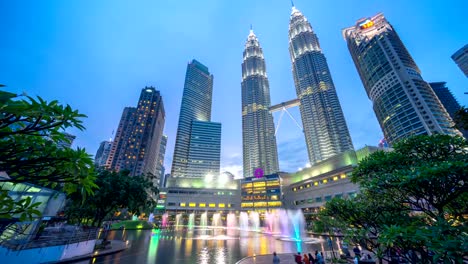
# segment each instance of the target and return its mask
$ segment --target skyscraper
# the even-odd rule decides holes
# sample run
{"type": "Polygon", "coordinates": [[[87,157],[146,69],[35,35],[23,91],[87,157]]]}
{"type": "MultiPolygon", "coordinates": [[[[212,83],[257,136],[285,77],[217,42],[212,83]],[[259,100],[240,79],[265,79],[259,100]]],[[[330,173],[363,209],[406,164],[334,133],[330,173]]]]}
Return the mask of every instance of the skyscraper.
{"type": "Polygon", "coordinates": [[[160,181],[161,177],[163,177],[165,172],[164,163],[165,155],[166,151],[167,141],[168,137],[165,135],[164,134],[161,138],[160,146],[159,150],[158,165],[157,170],[156,177],[158,180],[158,184],[156,185],[160,185],[160,181]]]}
{"type": "Polygon", "coordinates": [[[466,45],[454,53],[451,57],[456,63],[465,75],[467,78],[468,76],[468,44],[466,44],[466,45]]]}
{"type": "Polygon", "coordinates": [[[385,18],[384,14],[380,13],[370,18],[359,19],[356,24],[343,30],[343,34],[368,96],[373,103],[373,108],[389,145],[412,135],[440,133],[445,134],[458,134],[459,132],[452,128],[453,124],[448,114],[429,85],[423,80],[419,69],[394,29],[385,18]]]}
{"type": "Polygon", "coordinates": [[[187,170],[189,173],[190,177],[197,178],[203,178],[208,175],[212,175],[214,177],[219,175],[220,169],[221,138],[221,123],[203,121],[193,120],[191,130],[190,144],[188,156],[187,170]]]}
{"type": "Polygon", "coordinates": [[[94,161],[96,166],[101,167],[105,166],[106,164],[106,162],[109,156],[112,145],[112,141],[102,141],[96,153],[94,161]]]}
{"type": "MultiPolygon", "coordinates": [[[[213,76],[209,71],[207,67],[196,60],[192,60],[187,66],[184,88],[175,145],[171,176],[176,177],[200,178],[212,173],[215,175],[219,175],[219,165],[217,171],[205,163],[209,161],[215,164],[219,164],[220,157],[220,153],[215,151],[205,153],[199,150],[204,149],[206,143],[202,142],[194,143],[198,140],[204,137],[204,133],[209,133],[208,129],[218,129],[216,124],[210,125],[211,115],[212,96],[213,84],[213,76]],[[204,129],[202,123],[197,121],[205,121],[204,129]]],[[[210,139],[213,143],[217,143],[218,138],[210,139]]],[[[220,134],[219,136],[219,146],[220,144],[220,134]]]]}
{"type": "Polygon", "coordinates": [[[293,76],[296,89],[297,96],[300,101],[300,110],[310,163],[313,164],[349,150],[353,150],[352,142],[331,75],[326,59],[321,49],[318,38],[314,32],[309,22],[300,11],[293,6],[290,18],[289,31],[289,50],[292,63],[293,76]]]}
{"type": "MultiPolygon", "coordinates": [[[[461,109],[460,105],[449,89],[446,85],[446,82],[431,82],[433,83],[429,83],[429,84],[444,107],[452,119],[454,119],[456,115],[456,112],[461,109]]],[[[465,138],[468,138],[468,130],[463,130],[462,133],[465,138]]]]}
{"type": "Polygon", "coordinates": [[[250,30],[243,54],[242,71],[242,80],[241,84],[242,90],[242,117],[243,139],[243,165],[244,177],[252,177],[256,169],[261,168],[267,175],[279,172],[277,148],[274,125],[272,114],[268,111],[271,105],[270,96],[269,83],[266,72],[266,67],[262,49],[255,34],[250,30]]]}
{"type": "Polygon", "coordinates": [[[112,144],[108,159],[107,159],[105,168],[113,170],[119,170],[121,161],[123,160],[124,153],[129,137],[131,133],[135,117],[136,107],[125,107],[122,114],[117,130],[114,140],[112,144]]]}
{"type": "Polygon", "coordinates": [[[64,136],[64,140],[61,140],[57,143],[57,147],[60,148],[71,148],[71,147],[76,136],[65,132],[62,132],[63,136],[64,136]]]}
{"type": "Polygon", "coordinates": [[[144,175],[148,174],[157,175],[157,170],[160,144],[165,121],[165,113],[162,98],[159,91],[152,87],[145,87],[141,92],[139,101],[136,108],[128,107],[124,109],[120,123],[109,156],[106,166],[110,169],[116,171],[129,170],[131,176],[144,175]]]}

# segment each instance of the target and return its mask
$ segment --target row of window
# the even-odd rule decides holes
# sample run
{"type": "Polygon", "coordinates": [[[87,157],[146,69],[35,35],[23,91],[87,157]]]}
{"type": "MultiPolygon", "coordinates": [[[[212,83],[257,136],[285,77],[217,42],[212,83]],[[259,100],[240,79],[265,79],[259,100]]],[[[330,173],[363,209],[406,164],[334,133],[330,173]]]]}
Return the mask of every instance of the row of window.
{"type": "MultiPolygon", "coordinates": [[[[326,202],[332,200],[333,196],[335,198],[343,198],[343,193],[339,193],[339,194],[332,195],[328,195],[324,196],[325,197],[319,196],[314,198],[308,199],[298,200],[294,201],[294,205],[299,205],[317,203],[326,202]]],[[[354,192],[349,192],[347,195],[348,198],[352,198],[356,196],[356,193],[354,192]]]]}
{"type": "Polygon", "coordinates": [[[280,207],[282,206],[282,202],[280,201],[271,201],[269,202],[242,202],[241,205],[242,208],[251,207],[280,207]]]}
{"type": "MultiPolygon", "coordinates": [[[[193,207],[208,208],[230,208],[234,206],[234,204],[217,203],[202,203],[188,202],[190,203],[184,202],[182,202],[178,204],[178,206],[183,207],[188,207],[195,208],[193,207]]],[[[177,204],[169,201],[168,206],[177,206],[177,204]]]]}
{"type": "Polygon", "coordinates": [[[293,193],[294,192],[305,189],[310,188],[313,186],[318,186],[323,184],[327,184],[329,182],[337,181],[341,179],[345,179],[352,174],[349,171],[348,173],[344,173],[338,176],[338,175],[324,179],[310,182],[299,186],[297,187],[292,188],[293,193]]]}
{"type": "Polygon", "coordinates": [[[192,191],[174,190],[169,190],[168,192],[172,194],[188,194],[195,195],[193,194],[202,195],[234,195],[234,193],[233,192],[221,191],[216,192],[200,191],[192,191]]]}

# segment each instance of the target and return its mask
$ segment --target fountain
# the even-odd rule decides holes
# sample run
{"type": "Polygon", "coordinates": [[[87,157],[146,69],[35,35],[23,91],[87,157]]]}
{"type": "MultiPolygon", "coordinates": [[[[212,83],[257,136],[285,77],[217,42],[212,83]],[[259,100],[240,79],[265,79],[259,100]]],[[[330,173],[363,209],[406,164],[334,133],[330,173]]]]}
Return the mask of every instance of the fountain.
{"type": "Polygon", "coordinates": [[[168,213],[164,213],[162,217],[162,223],[161,223],[163,228],[169,227],[168,226],[168,213]]]}
{"type": "Polygon", "coordinates": [[[249,228],[249,223],[248,214],[245,212],[240,212],[239,221],[239,228],[242,230],[248,230],[249,228]]]}
{"type": "Polygon", "coordinates": [[[212,223],[212,227],[218,228],[223,226],[222,222],[221,215],[220,213],[215,213],[213,214],[212,223]]]}
{"type": "Polygon", "coordinates": [[[233,229],[237,228],[237,219],[235,214],[233,213],[229,213],[226,218],[226,227],[229,229],[233,229]]]}
{"type": "Polygon", "coordinates": [[[134,221],[138,220],[138,216],[137,215],[133,215],[132,218],[133,222],[134,221]]]}
{"type": "Polygon", "coordinates": [[[148,218],[148,222],[150,223],[153,223],[154,221],[154,214],[152,213],[151,212],[148,218]]]}
{"type": "Polygon", "coordinates": [[[194,226],[195,215],[194,213],[190,213],[189,215],[188,224],[188,228],[189,230],[193,230],[194,226]]]}
{"type": "Polygon", "coordinates": [[[176,221],[175,226],[178,227],[183,225],[183,221],[182,214],[180,213],[176,215],[176,221]]]}
{"type": "Polygon", "coordinates": [[[250,226],[252,231],[259,231],[260,229],[260,224],[259,213],[254,211],[251,211],[249,214],[250,226]]]}
{"type": "Polygon", "coordinates": [[[207,225],[207,212],[205,212],[201,214],[200,221],[200,225],[201,227],[205,227],[206,229],[207,225]]]}

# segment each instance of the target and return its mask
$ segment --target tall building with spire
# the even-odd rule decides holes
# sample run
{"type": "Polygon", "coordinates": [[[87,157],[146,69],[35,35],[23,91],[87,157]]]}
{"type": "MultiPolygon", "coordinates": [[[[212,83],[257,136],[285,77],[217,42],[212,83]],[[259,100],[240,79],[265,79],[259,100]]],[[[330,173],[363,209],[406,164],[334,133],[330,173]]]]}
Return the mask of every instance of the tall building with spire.
{"type": "Polygon", "coordinates": [[[387,141],[391,144],[413,135],[426,134],[460,134],[453,126],[451,118],[427,82],[422,78],[420,70],[411,56],[395,30],[381,12],[372,17],[359,19],[353,26],[341,30],[369,98],[373,104],[373,108],[387,141]]]}
{"type": "Polygon", "coordinates": [[[211,122],[212,91],[213,89],[213,76],[206,66],[194,59],[187,66],[184,88],[180,113],[172,166],[171,177],[201,178],[209,175],[218,176],[220,169],[221,127],[220,123],[211,122]]]}
{"type": "Polygon", "coordinates": [[[300,101],[300,110],[310,163],[313,164],[349,150],[353,150],[352,142],[326,59],[321,49],[318,38],[305,16],[293,5],[290,18],[289,31],[289,50],[292,63],[292,70],[297,96],[300,101]]]}
{"type": "Polygon", "coordinates": [[[269,81],[268,80],[263,52],[259,42],[252,29],[251,29],[246,42],[243,54],[242,71],[242,80],[241,84],[242,92],[242,117],[243,139],[243,165],[244,177],[252,177],[256,169],[261,169],[266,175],[279,172],[277,148],[273,118],[269,110],[271,104],[270,97],[269,81]]]}

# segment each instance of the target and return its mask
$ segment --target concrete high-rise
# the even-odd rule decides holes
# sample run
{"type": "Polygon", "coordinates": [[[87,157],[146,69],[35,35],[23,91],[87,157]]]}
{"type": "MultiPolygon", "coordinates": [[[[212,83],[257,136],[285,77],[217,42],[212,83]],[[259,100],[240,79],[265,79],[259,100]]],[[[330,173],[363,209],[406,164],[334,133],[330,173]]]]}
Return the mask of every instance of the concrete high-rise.
{"type": "Polygon", "coordinates": [[[466,45],[454,53],[451,57],[462,71],[465,75],[467,78],[468,76],[468,44],[466,45]]]}
{"type": "MultiPolygon", "coordinates": [[[[211,174],[218,175],[219,171],[220,152],[214,151],[203,152],[202,150],[206,147],[205,142],[194,143],[202,138],[206,133],[210,133],[209,129],[220,129],[220,124],[214,123],[210,126],[211,117],[211,113],[213,82],[213,76],[206,66],[196,60],[192,60],[187,67],[177,133],[172,166],[171,176],[175,178],[179,177],[198,178],[211,174]],[[217,165],[217,171],[212,165],[217,165]],[[202,122],[205,122],[203,127],[202,122]]],[[[213,149],[220,145],[220,135],[209,139],[214,144],[213,149]]]]}
{"type": "Polygon", "coordinates": [[[350,52],[369,98],[373,103],[373,107],[380,125],[389,144],[393,143],[413,135],[438,133],[445,134],[460,134],[457,130],[453,128],[453,123],[447,112],[429,85],[421,76],[421,72],[396,32],[381,12],[373,17],[360,19],[356,24],[342,31],[350,52]]]}
{"type": "MultiPolygon", "coordinates": [[[[452,93],[446,85],[446,82],[431,82],[429,84],[448,113],[453,120],[456,116],[456,112],[461,109],[461,106],[453,95],[452,93]]],[[[463,136],[468,139],[468,130],[462,130],[459,132],[462,132],[463,136]]]]}
{"type": "Polygon", "coordinates": [[[168,139],[167,135],[163,135],[161,138],[160,146],[159,151],[158,164],[157,169],[156,178],[158,181],[158,185],[160,184],[160,180],[164,175],[165,171],[164,162],[166,150],[167,143],[167,139],[168,139]]]}
{"type": "Polygon", "coordinates": [[[121,163],[123,159],[125,149],[128,142],[128,139],[131,133],[135,117],[136,107],[125,107],[122,114],[117,130],[116,134],[112,143],[111,149],[105,167],[112,170],[119,170],[121,163]]]}
{"type": "Polygon", "coordinates": [[[104,167],[109,156],[112,145],[112,141],[102,141],[96,153],[94,161],[95,165],[99,167],[104,167]]]}
{"type": "Polygon", "coordinates": [[[64,139],[57,142],[57,147],[60,148],[71,148],[72,145],[74,140],[75,140],[76,136],[65,132],[62,132],[64,139]]]}
{"type": "Polygon", "coordinates": [[[106,165],[107,168],[114,171],[129,170],[131,176],[145,175],[149,174],[155,176],[157,175],[158,159],[162,134],[165,122],[165,113],[162,98],[159,91],[152,87],[145,87],[142,91],[136,108],[126,107],[123,112],[122,116],[106,165]]]}
{"type": "Polygon", "coordinates": [[[256,169],[261,168],[267,175],[279,172],[277,148],[273,119],[272,114],[268,111],[271,105],[269,83],[266,71],[266,67],[262,49],[256,36],[252,30],[250,30],[243,54],[242,71],[242,80],[241,84],[242,90],[242,120],[243,142],[243,167],[244,177],[252,177],[256,169]]]}
{"type": "Polygon", "coordinates": [[[307,19],[298,9],[293,6],[290,18],[289,31],[289,49],[292,66],[293,75],[297,96],[300,101],[300,110],[306,142],[309,158],[311,165],[346,151],[353,150],[352,142],[326,59],[320,46],[318,38],[307,19]]]}

